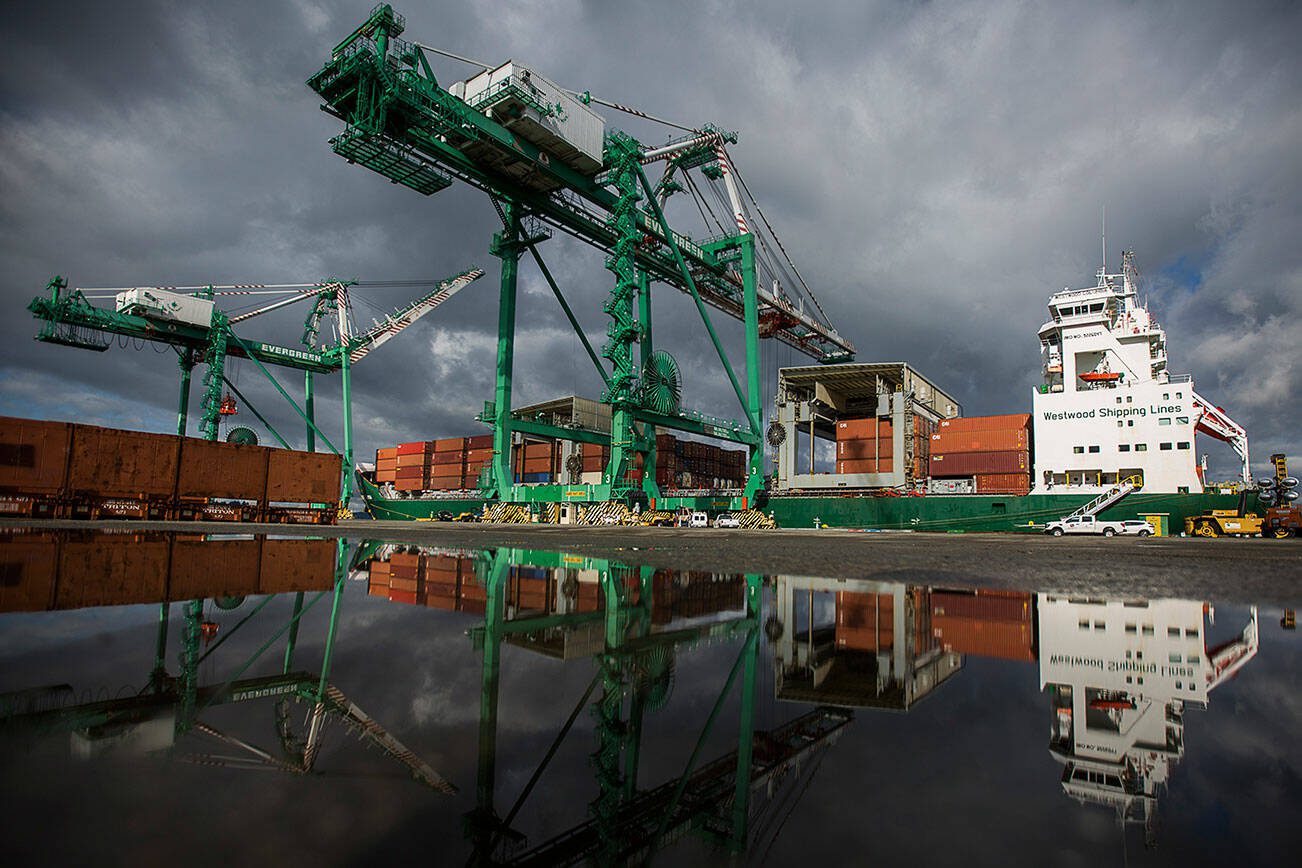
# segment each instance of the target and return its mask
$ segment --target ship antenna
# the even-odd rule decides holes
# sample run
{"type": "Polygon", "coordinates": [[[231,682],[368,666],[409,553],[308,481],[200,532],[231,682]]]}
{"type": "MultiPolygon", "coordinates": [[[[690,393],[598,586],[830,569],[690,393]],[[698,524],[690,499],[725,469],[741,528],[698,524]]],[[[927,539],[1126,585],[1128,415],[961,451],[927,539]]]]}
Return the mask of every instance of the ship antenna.
{"type": "Polygon", "coordinates": [[[1102,259],[1103,273],[1107,274],[1106,261],[1106,204],[1104,204],[1102,210],[1102,259]]]}

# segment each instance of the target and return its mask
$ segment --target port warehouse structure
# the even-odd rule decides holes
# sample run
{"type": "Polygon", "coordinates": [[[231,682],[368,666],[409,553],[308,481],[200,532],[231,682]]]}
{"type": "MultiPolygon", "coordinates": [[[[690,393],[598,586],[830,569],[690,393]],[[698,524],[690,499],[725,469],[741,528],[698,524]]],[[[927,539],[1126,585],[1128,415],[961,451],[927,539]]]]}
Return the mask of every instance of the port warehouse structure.
{"type": "Polygon", "coordinates": [[[772,253],[779,249],[761,234],[762,215],[748,215],[726,147],[736,135],[707,126],[663,147],[649,148],[621,131],[610,130],[589,106],[593,99],[577,97],[514,62],[445,88],[435,79],[422,45],[400,39],[406,23],[387,5],[379,5],[362,25],[335,47],[328,62],[307,82],[345,129],[330,142],[336,154],[427,196],[460,180],[489,194],[504,223],[489,249],[502,260],[494,395],[479,417],[494,428],[493,458],[483,498],[508,503],[659,502],[666,507],[675,505],[662,498],[655,479],[656,431],[661,428],[741,444],[750,451],[745,486],[723,506],[746,509],[764,489],[759,342],[762,336],[780,340],[823,362],[853,358],[853,346],[824,321],[791,300],[796,281],[777,292],[758,279],[761,244],[772,253]],[[517,277],[521,256],[532,256],[606,387],[601,400],[612,409],[610,433],[559,428],[521,417],[512,410],[517,277]],[[679,373],[673,360],[654,348],[651,309],[653,284],[664,284],[690,295],[743,412],[741,420],[710,417],[681,410],[679,373]],[[603,251],[615,284],[603,309],[611,319],[600,357],[588,340],[537,249],[555,227],[603,251]],[[602,482],[573,485],[516,483],[511,468],[511,439],[518,433],[610,447],[602,482]],[[670,227],[663,206],[692,168],[725,187],[737,230],[700,243],[670,227]],[[740,381],[711,320],[709,308],[742,321],[745,335],[745,369],[740,381]],[[659,161],[666,170],[654,187],[643,167],[659,161]],[[644,474],[630,474],[641,454],[644,474]]]}

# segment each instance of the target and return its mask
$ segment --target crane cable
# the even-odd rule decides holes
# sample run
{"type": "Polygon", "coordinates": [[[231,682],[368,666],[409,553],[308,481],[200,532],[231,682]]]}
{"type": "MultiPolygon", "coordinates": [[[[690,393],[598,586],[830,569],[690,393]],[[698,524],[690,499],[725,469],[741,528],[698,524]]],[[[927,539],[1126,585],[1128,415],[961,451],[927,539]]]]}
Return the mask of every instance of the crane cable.
{"type": "Polygon", "coordinates": [[[733,170],[747,196],[755,207],[757,213],[778,246],[787,262],[791,267],[793,273],[823,318],[824,324],[830,326],[830,320],[810,288],[801,275],[785,249],[776,233],[772,228],[762,210],[749,189],[734,160],[731,165],[733,170]]]}

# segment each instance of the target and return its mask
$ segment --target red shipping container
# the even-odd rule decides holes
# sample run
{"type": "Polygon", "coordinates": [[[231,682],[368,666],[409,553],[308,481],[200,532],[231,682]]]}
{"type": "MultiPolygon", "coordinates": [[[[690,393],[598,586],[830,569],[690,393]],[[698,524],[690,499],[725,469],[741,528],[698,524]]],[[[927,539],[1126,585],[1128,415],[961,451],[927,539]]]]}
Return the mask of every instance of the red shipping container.
{"type": "Polygon", "coordinates": [[[494,435],[489,434],[477,435],[466,438],[466,444],[465,448],[468,450],[492,449],[494,435]]]}
{"type": "Polygon", "coordinates": [[[1007,414],[1001,415],[974,417],[965,417],[941,420],[938,426],[939,430],[972,432],[976,431],[1003,430],[1020,428],[1024,429],[1030,426],[1030,414],[1007,414]]]}
{"type": "Polygon", "coordinates": [[[455,438],[446,438],[433,441],[433,452],[459,451],[463,451],[465,447],[465,442],[466,438],[461,437],[455,438]]]}
{"type": "Polygon", "coordinates": [[[526,443],[523,448],[523,452],[526,459],[535,458],[550,457],[554,448],[554,444],[550,443],[526,443]]]}
{"type": "Polygon", "coordinates": [[[394,475],[397,479],[401,480],[420,479],[428,477],[429,473],[427,468],[416,466],[418,467],[401,467],[396,470],[394,475]]]}
{"type": "Polygon", "coordinates": [[[1027,472],[1030,465],[1028,452],[1024,450],[998,452],[932,453],[929,465],[931,477],[968,476],[980,474],[1027,472]]]}
{"type": "Polygon", "coordinates": [[[931,452],[940,453],[1011,451],[1028,449],[1029,431],[1025,428],[1009,429],[966,431],[947,430],[930,435],[931,452]]]}
{"type": "Polygon", "coordinates": [[[465,453],[462,451],[446,451],[442,452],[436,452],[433,456],[431,463],[434,467],[446,465],[460,465],[465,459],[465,453]]]}
{"type": "Polygon", "coordinates": [[[408,604],[417,604],[417,591],[411,591],[397,590],[390,588],[388,599],[393,602],[408,604]]]}
{"type": "Polygon", "coordinates": [[[396,455],[401,456],[415,454],[424,454],[433,451],[429,442],[425,441],[419,441],[400,444],[396,447],[396,455]]]}
{"type": "Polygon", "coordinates": [[[488,448],[482,448],[468,449],[464,454],[467,462],[477,461],[481,462],[491,460],[494,453],[491,446],[488,448]]]}
{"type": "Polygon", "coordinates": [[[893,645],[893,598],[889,596],[855,592],[837,592],[835,637],[837,648],[868,651],[889,648],[893,645]]]}
{"type": "Polygon", "coordinates": [[[551,459],[547,457],[541,458],[526,458],[523,464],[522,472],[526,474],[541,473],[549,473],[552,469],[551,459]]]}

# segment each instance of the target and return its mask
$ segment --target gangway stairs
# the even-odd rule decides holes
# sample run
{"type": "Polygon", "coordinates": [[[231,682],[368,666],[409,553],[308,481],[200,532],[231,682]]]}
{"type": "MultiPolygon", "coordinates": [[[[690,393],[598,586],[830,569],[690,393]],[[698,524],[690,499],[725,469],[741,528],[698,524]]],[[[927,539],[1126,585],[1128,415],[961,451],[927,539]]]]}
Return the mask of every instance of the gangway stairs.
{"type": "Polygon", "coordinates": [[[1142,476],[1132,475],[1069,514],[1062,520],[1069,520],[1073,518],[1092,517],[1121,501],[1125,496],[1143,486],[1142,476]]]}

